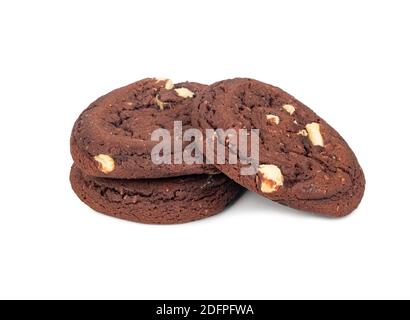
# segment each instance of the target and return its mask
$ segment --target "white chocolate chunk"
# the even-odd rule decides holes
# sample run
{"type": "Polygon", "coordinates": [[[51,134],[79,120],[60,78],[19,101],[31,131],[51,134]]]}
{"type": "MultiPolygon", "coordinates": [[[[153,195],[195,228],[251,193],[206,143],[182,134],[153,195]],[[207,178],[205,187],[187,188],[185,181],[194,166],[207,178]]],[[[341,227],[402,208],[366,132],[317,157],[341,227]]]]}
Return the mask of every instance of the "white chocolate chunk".
{"type": "Polygon", "coordinates": [[[278,116],[274,115],[267,115],[266,118],[268,122],[268,123],[273,124],[279,125],[280,121],[280,118],[278,116]]]}
{"type": "Polygon", "coordinates": [[[285,104],[284,106],[283,104],[283,109],[287,111],[290,115],[293,115],[296,110],[295,107],[289,104],[285,104]]]}
{"type": "Polygon", "coordinates": [[[115,161],[108,155],[101,154],[99,155],[94,157],[94,160],[98,162],[99,164],[99,170],[104,173],[107,174],[112,172],[115,168],[115,161]]]}
{"type": "Polygon", "coordinates": [[[170,90],[172,90],[174,88],[174,84],[173,84],[172,80],[168,80],[165,85],[165,89],[170,90]]]}
{"type": "Polygon", "coordinates": [[[182,97],[183,98],[192,98],[196,95],[193,92],[186,88],[179,88],[174,90],[176,91],[176,92],[178,96],[182,97]]]}
{"type": "Polygon", "coordinates": [[[156,82],[165,82],[165,89],[170,90],[172,90],[174,87],[173,81],[169,79],[165,78],[154,78],[158,81],[156,82]]]}
{"type": "Polygon", "coordinates": [[[277,191],[284,183],[284,178],[280,169],[275,165],[260,165],[258,170],[259,176],[261,183],[261,191],[264,193],[272,193],[277,191]]]}
{"type": "Polygon", "coordinates": [[[312,123],[305,126],[308,134],[309,139],[314,146],[319,146],[324,147],[324,142],[320,129],[320,124],[316,123],[312,123]]]}
{"type": "Polygon", "coordinates": [[[164,110],[165,104],[165,103],[160,100],[158,96],[158,94],[155,98],[155,101],[157,105],[160,109],[161,111],[164,110]]]}

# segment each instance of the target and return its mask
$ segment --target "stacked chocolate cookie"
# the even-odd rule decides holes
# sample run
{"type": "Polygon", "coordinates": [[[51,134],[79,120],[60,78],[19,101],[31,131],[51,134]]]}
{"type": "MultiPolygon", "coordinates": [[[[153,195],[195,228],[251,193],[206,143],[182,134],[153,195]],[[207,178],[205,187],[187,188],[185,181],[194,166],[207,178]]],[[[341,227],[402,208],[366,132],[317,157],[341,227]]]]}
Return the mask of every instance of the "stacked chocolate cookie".
{"type": "MultiPolygon", "coordinates": [[[[71,172],[71,183],[76,194],[88,205],[97,211],[124,219],[146,223],[170,224],[188,222],[210,216],[220,212],[242,193],[243,187],[282,204],[298,209],[333,216],[347,215],[358,206],[363,196],[365,184],[364,175],[354,154],[340,135],[312,111],[294,98],[278,88],[250,79],[237,79],[223,81],[210,86],[193,83],[173,84],[169,79],[145,79],[107,94],[89,106],[80,116],[74,125],[71,141],[71,152],[75,163],[71,172]],[[241,169],[248,165],[237,150],[233,150],[226,142],[226,136],[215,135],[213,141],[225,148],[226,160],[233,155],[239,161],[233,162],[220,162],[210,158],[217,157],[216,152],[200,155],[202,161],[186,162],[184,154],[194,142],[188,141],[174,129],[178,123],[182,133],[192,128],[200,129],[205,136],[206,130],[260,130],[258,163],[254,175],[241,175],[241,169]],[[156,151],[159,142],[154,133],[162,130],[169,133],[169,147],[156,151]],[[168,157],[169,161],[157,162],[168,157]]],[[[249,155],[251,150],[246,150],[245,155],[249,155]]]]}

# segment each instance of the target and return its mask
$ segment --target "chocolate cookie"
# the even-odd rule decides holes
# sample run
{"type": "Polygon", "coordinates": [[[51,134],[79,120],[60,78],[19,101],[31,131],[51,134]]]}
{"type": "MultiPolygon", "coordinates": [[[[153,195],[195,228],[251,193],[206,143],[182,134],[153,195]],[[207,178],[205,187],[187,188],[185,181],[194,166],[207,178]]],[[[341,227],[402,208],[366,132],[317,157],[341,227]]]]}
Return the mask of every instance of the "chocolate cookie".
{"type": "Polygon", "coordinates": [[[190,222],[211,216],[220,212],[236,198],[240,195],[244,189],[222,174],[214,175],[200,175],[161,179],[131,180],[121,180],[101,178],[94,178],[83,174],[77,167],[73,165],[70,177],[72,188],[81,200],[96,211],[122,219],[138,222],[154,224],[172,224],[190,222]]]}
{"type": "MultiPolygon", "coordinates": [[[[151,136],[156,129],[166,129],[170,131],[172,140],[174,142],[174,121],[180,121],[184,131],[191,128],[191,112],[193,98],[204,89],[205,85],[194,83],[183,83],[175,85],[169,80],[163,79],[146,79],[114,91],[102,97],[88,107],[81,115],[74,125],[71,140],[71,153],[76,164],[83,172],[91,176],[128,179],[159,178],[197,174],[215,174],[220,173],[214,166],[203,164],[176,164],[174,156],[181,156],[181,152],[173,148],[169,152],[172,162],[154,164],[151,157],[151,151],[160,141],[152,141],[151,136]]],[[[183,148],[189,143],[185,141],[183,148]]]]}
{"type": "Polygon", "coordinates": [[[250,79],[236,79],[219,82],[209,87],[196,102],[192,117],[192,123],[197,127],[203,129],[233,129],[237,132],[241,129],[259,129],[259,164],[255,169],[254,175],[241,175],[241,169],[247,166],[238,160],[238,164],[228,164],[229,153],[239,160],[246,160],[250,153],[250,142],[244,153],[227,146],[226,141],[218,137],[217,141],[225,146],[226,156],[226,164],[216,164],[217,168],[244,187],[277,202],[294,208],[332,216],[343,216],[352,212],[360,204],[365,188],[365,180],[363,172],[354,154],[346,142],[334,129],[307,107],[290,95],[278,88],[250,79]]]}

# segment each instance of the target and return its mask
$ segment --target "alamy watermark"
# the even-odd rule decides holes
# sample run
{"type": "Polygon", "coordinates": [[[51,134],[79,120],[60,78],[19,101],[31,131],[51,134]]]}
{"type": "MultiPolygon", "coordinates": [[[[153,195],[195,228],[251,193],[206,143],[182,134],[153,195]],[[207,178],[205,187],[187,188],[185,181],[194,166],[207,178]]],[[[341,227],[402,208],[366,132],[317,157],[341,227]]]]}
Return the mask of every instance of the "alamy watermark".
{"type": "Polygon", "coordinates": [[[204,132],[197,129],[191,128],[184,131],[182,121],[174,121],[173,133],[166,129],[157,129],[151,135],[151,140],[159,143],[151,150],[151,159],[155,165],[172,164],[185,164],[189,165],[198,164],[226,164],[235,165],[240,164],[240,175],[256,175],[259,165],[259,129],[230,129],[226,130],[220,129],[206,129],[204,132]]]}

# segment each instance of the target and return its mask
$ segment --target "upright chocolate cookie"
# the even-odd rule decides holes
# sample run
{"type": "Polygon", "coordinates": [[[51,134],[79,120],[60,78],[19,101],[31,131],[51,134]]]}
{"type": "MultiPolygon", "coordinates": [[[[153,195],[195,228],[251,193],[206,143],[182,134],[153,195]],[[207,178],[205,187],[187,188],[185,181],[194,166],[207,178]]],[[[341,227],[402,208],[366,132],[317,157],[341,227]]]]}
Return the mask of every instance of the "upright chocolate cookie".
{"type": "MultiPolygon", "coordinates": [[[[193,126],[204,129],[241,129],[260,129],[259,163],[255,175],[241,175],[241,168],[246,166],[240,163],[236,164],[228,164],[228,152],[234,152],[237,158],[243,160],[250,154],[250,147],[242,154],[226,146],[226,164],[216,165],[222,172],[243,186],[270,199],[294,208],[332,216],[343,216],[352,212],[360,203],[364,193],[365,181],[363,172],[354,154],[346,142],[334,129],[307,107],[290,95],[278,88],[250,79],[236,79],[219,82],[209,87],[197,101],[192,118],[193,126]]],[[[225,144],[226,140],[218,139],[219,144],[225,144]]]]}
{"type": "Polygon", "coordinates": [[[191,112],[193,98],[207,86],[195,83],[185,83],[174,85],[170,80],[156,79],[146,79],[114,91],[102,97],[88,107],[81,115],[74,125],[71,140],[71,153],[76,164],[83,172],[91,176],[128,179],[157,178],[196,174],[215,174],[219,173],[214,166],[198,164],[175,164],[174,156],[181,153],[173,148],[170,152],[171,163],[154,164],[151,157],[151,152],[158,141],[152,141],[151,134],[157,129],[167,129],[171,134],[172,142],[174,137],[174,121],[181,121],[183,130],[191,128],[191,112]]]}
{"type": "Polygon", "coordinates": [[[101,178],[94,178],[83,174],[77,167],[73,166],[70,177],[72,188],[81,200],[96,211],[122,219],[138,222],[154,224],[172,224],[190,222],[211,216],[220,212],[236,198],[237,198],[244,189],[222,174],[214,175],[205,175],[187,176],[175,178],[144,180],[120,180],[101,178]]]}

